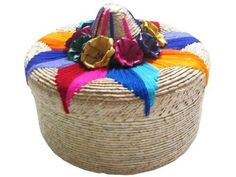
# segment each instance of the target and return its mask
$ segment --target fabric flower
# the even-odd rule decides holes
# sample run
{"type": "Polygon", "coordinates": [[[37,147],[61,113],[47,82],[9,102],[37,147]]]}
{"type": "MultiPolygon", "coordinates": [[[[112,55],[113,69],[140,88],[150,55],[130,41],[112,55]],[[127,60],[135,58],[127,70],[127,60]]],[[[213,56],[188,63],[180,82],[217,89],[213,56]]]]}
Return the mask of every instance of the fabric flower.
{"type": "Polygon", "coordinates": [[[71,43],[75,40],[77,39],[82,35],[86,36],[89,35],[90,30],[90,26],[85,26],[82,28],[78,28],[77,27],[76,32],[74,32],[72,36],[67,40],[65,45],[66,45],[67,48],[69,48],[71,43]]]}
{"type": "Polygon", "coordinates": [[[156,58],[158,57],[160,53],[160,49],[159,45],[156,40],[151,34],[143,32],[142,32],[138,35],[137,40],[139,44],[143,50],[147,58],[148,57],[156,58]]]}
{"type": "Polygon", "coordinates": [[[82,35],[88,35],[90,32],[91,27],[90,26],[86,26],[82,28],[81,31],[82,35]]]}
{"type": "Polygon", "coordinates": [[[134,40],[126,38],[122,38],[118,40],[117,40],[115,44],[115,50],[116,50],[115,54],[115,58],[122,66],[126,66],[130,67],[137,64],[141,63],[143,60],[143,53],[141,49],[136,40],[134,40]]]}
{"type": "Polygon", "coordinates": [[[87,42],[84,46],[83,51],[81,54],[81,62],[88,68],[94,68],[103,67],[107,66],[111,58],[115,52],[115,50],[113,47],[113,43],[114,43],[113,39],[105,36],[102,36],[102,35],[95,38],[94,38],[87,42]]]}
{"type": "Polygon", "coordinates": [[[81,57],[80,56],[81,53],[83,49],[84,44],[90,40],[91,38],[91,36],[87,35],[88,36],[81,35],[81,36],[71,42],[69,49],[67,52],[68,59],[73,60],[71,61],[79,62],[81,57]]]}
{"type": "Polygon", "coordinates": [[[209,75],[207,67],[203,61],[198,56],[188,52],[184,52],[186,46],[195,45],[196,42],[200,44],[198,40],[189,34],[181,32],[168,32],[164,34],[168,42],[161,54],[159,60],[153,60],[151,57],[141,64],[134,67],[127,68],[121,67],[116,68],[112,67],[98,68],[90,70],[85,69],[85,67],[80,64],[74,62],[67,59],[67,57],[65,42],[74,34],[71,32],[53,32],[43,37],[38,41],[45,44],[53,50],[41,51],[39,54],[35,55],[27,62],[25,72],[27,81],[33,71],[40,68],[57,68],[57,72],[55,78],[56,86],[61,98],[63,107],[66,113],[69,113],[69,108],[74,92],[80,92],[81,88],[92,81],[101,78],[109,78],[114,80],[132,92],[138,97],[144,101],[144,107],[145,115],[148,115],[155,100],[155,93],[158,88],[159,68],[166,68],[175,66],[182,67],[190,67],[198,70],[206,74],[206,80],[208,80],[208,75],[209,75]]]}
{"type": "Polygon", "coordinates": [[[66,41],[66,44],[65,44],[68,49],[67,53],[68,59],[69,59],[75,62],[79,62],[80,60],[80,55],[82,51],[83,47],[84,44],[91,39],[91,38],[90,34],[89,36],[90,26],[85,26],[82,28],[77,28],[75,33],[66,41]]]}
{"type": "Polygon", "coordinates": [[[167,43],[164,37],[160,32],[159,28],[154,24],[151,22],[145,20],[141,25],[142,30],[145,32],[150,34],[158,40],[160,46],[162,47],[166,45],[167,43]]]}
{"type": "Polygon", "coordinates": [[[79,29],[77,29],[76,32],[74,32],[72,36],[66,41],[65,46],[68,48],[70,48],[70,44],[75,40],[79,38],[81,35],[81,30],[79,29]]]}

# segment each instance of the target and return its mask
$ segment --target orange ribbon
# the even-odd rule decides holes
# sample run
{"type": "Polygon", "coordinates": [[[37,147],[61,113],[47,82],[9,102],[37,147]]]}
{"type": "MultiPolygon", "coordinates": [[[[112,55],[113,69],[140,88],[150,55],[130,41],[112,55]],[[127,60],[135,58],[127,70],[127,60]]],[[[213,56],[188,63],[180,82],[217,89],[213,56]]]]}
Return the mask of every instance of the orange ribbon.
{"type": "Polygon", "coordinates": [[[186,52],[177,50],[167,49],[163,49],[159,58],[155,59],[147,59],[147,62],[159,69],[169,67],[179,66],[184,67],[190,67],[194,69],[199,70],[204,73],[205,73],[206,77],[206,83],[208,82],[209,74],[208,68],[207,67],[203,60],[199,57],[189,52],[186,52]]]}

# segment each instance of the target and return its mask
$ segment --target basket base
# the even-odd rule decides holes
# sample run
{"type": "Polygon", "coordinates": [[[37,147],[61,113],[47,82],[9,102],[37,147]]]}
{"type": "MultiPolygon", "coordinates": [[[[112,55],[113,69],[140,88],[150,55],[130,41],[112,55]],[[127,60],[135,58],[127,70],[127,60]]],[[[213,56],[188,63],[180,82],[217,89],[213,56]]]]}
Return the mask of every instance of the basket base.
{"type": "Polygon", "coordinates": [[[186,109],[171,116],[160,119],[144,119],[144,122],[124,123],[101,123],[82,119],[70,117],[64,117],[65,115],[53,112],[44,111],[42,107],[37,104],[40,128],[43,136],[52,151],[64,160],[83,169],[99,173],[116,174],[133,174],[153,170],[163,166],[175,160],[187,150],[195,138],[198,130],[201,110],[201,97],[186,109]]]}

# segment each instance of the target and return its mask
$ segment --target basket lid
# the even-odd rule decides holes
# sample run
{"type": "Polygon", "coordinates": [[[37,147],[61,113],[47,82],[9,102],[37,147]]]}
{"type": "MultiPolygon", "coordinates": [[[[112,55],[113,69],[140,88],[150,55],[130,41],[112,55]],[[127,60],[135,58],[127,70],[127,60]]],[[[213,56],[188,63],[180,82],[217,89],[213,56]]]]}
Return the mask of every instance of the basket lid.
{"type": "Polygon", "coordinates": [[[208,78],[208,53],[198,39],[187,33],[178,31],[167,25],[151,21],[135,19],[127,9],[121,6],[112,4],[107,4],[101,8],[95,20],[84,22],[77,25],[73,25],[61,28],[41,38],[36,42],[28,53],[25,62],[25,72],[27,81],[31,87],[34,84],[45,87],[59,92],[65,112],[69,113],[70,100],[74,94],[78,95],[82,99],[87,99],[121,101],[142,99],[144,103],[144,111],[146,116],[149,115],[151,108],[159,94],[165,94],[189,84],[200,76],[204,76],[206,83],[208,78]]]}

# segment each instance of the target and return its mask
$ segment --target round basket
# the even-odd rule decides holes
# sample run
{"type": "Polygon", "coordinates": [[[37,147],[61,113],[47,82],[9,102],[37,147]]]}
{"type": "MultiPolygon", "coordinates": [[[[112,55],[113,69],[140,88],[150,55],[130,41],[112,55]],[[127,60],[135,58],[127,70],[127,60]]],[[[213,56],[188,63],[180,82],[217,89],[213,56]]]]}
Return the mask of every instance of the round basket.
{"type": "MultiPolygon", "coordinates": [[[[43,52],[64,50],[66,40],[80,28],[89,24],[94,31],[98,22],[92,21],[86,22],[57,29],[54,33],[55,39],[49,42],[44,37],[35,43],[28,53],[25,62],[25,66],[27,70],[26,75],[28,84],[31,89],[35,99],[41,132],[47,143],[54,153],[66,161],[74,165],[87,170],[112,174],[133,174],[155,169],[171,162],[175,160],[187,150],[195,138],[199,127],[199,123],[201,112],[201,106],[208,75],[207,71],[203,72],[203,69],[196,69],[195,65],[181,64],[177,63],[166,67],[163,65],[158,66],[159,76],[157,81],[158,85],[154,94],[154,102],[148,114],[144,114],[145,105],[143,100],[135,94],[134,90],[129,89],[125,85],[114,79],[107,77],[95,79],[88,83],[83,85],[79,91],[77,90],[73,93],[68,112],[65,111],[62,101],[62,95],[59,91],[57,79],[59,71],[62,67],[59,62],[53,68],[39,62],[33,65],[29,62],[43,53],[43,52]],[[62,46],[55,44],[60,44],[64,41],[62,46]]],[[[208,53],[200,42],[196,39],[183,44],[177,51],[182,52],[183,60],[190,58],[194,56],[202,61],[201,65],[205,70],[209,68],[209,60],[208,53]]],[[[179,31],[174,28],[164,24],[159,25],[160,32],[165,36],[168,42],[169,50],[185,37],[190,35],[179,31]],[[180,38],[177,34],[183,34],[180,38]]],[[[175,58],[179,54],[171,53],[170,58],[175,58]]],[[[115,33],[116,39],[123,34],[115,33]]],[[[137,27],[134,31],[140,31],[138,22],[137,27]]],[[[165,49],[161,54],[161,59],[165,52],[165,49]]],[[[96,32],[92,31],[93,35],[100,29],[100,26],[96,32]]],[[[70,67],[70,61],[65,67],[70,67]]],[[[137,34],[131,33],[133,37],[137,34]]],[[[109,30],[106,35],[110,35],[109,30]]]]}

